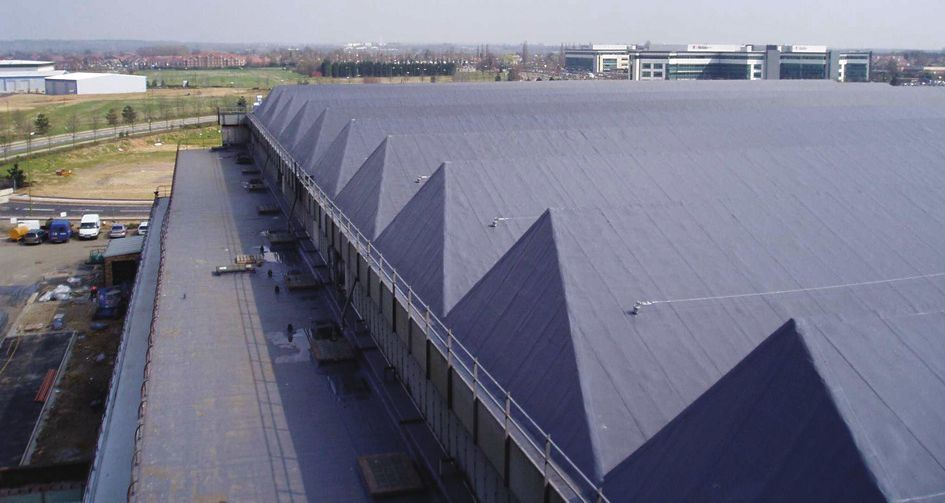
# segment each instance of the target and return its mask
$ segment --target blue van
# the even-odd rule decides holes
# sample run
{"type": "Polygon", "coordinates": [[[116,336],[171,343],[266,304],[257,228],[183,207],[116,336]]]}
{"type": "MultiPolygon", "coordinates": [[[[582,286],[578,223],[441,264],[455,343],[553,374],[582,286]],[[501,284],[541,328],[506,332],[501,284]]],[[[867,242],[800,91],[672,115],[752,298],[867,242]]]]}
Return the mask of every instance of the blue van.
{"type": "Polygon", "coordinates": [[[65,219],[55,219],[49,224],[48,237],[49,242],[56,243],[68,242],[72,236],[72,227],[70,222],[65,219]]]}

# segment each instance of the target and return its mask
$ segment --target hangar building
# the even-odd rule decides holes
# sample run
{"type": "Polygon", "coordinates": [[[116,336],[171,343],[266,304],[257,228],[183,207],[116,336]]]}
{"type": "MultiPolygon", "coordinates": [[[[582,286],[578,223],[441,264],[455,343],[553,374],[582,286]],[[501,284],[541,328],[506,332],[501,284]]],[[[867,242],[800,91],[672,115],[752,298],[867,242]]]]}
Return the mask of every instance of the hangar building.
{"type": "Polygon", "coordinates": [[[945,211],[937,195],[945,183],[937,167],[945,158],[945,98],[934,92],[904,93],[888,86],[848,87],[825,81],[739,83],[567,83],[496,86],[278,88],[250,118],[254,154],[284,192],[310,209],[304,221],[378,336],[405,345],[404,379],[437,391],[520,498],[552,485],[567,499],[570,485],[555,486],[555,477],[590,481],[580,494],[603,493],[607,498],[732,499],[905,499],[940,493],[945,487],[945,446],[937,432],[945,425],[944,334],[938,327],[945,302],[945,246],[939,230],[945,211]],[[516,440],[517,432],[505,430],[512,447],[491,446],[489,420],[496,412],[499,431],[509,415],[538,438],[516,440]],[[524,456],[544,475],[537,485],[518,461],[524,456]],[[561,471],[548,475],[542,454],[548,448],[561,471]],[[475,368],[487,369],[494,381],[485,386],[471,375],[475,368]],[[481,397],[482,386],[495,394],[495,403],[481,397]]]}
{"type": "Polygon", "coordinates": [[[136,93],[144,93],[147,89],[147,78],[144,76],[106,73],[93,73],[75,72],[47,78],[45,82],[45,93],[51,95],[77,95],[100,94],[136,93]]]}

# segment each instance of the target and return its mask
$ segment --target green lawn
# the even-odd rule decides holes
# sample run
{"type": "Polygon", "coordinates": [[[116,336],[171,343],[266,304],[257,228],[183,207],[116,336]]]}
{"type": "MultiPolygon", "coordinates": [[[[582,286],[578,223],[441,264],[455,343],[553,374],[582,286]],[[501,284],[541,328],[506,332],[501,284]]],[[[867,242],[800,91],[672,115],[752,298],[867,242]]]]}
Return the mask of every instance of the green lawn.
{"type": "MultiPolygon", "coordinates": [[[[158,123],[165,119],[172,119],[216,114],[217,107],[230,107],[235,106],[240,95],[244,96],[249,104],[256,98],[248,93],[234,94],[230,96],[200,95],[196,90],[189,95],[183,92],[169,93],[157,92],[131,95],[119,98],[112,95],[107,98],[45,104],[37,103],[34,108],[19,112],[27,120],[33,121],[38,114],[43,113],[49,119],[51,135],[65,134],[71,132],[69,124],[74,113],[78,123],[77,131],[110,128],[105,117],[109,109],[115,109],[119,119],[119,125],[123,124],[121,113],[125,106],[131,106],[137,114],[136,124],[147,124],[150,116],[153,123],[158,123]]],[[[14,136],[16,140],[23,140],[22,133],[15,135],[13,125],[16,112],[7,112],[0,108],[0,133],[14,136]]],[[[35,138],[35,142],[41,144],[43,138],[35,138]]]]}
{"type": "Polygon", "coordinates": [[[155,80],[160,84],[162,80],[166,86],[180,87],[185,79],[189,86],[201,88],[210,87],[222,87],[270,89],[278,85],[297,83],[301,80],[305,80],[303,76],[281,68],[244,68],[242,69],[218,69],[184,70],[171,69],[138,71],[137,75],[145,75],[148,79],[149,85],[155,80]]]}

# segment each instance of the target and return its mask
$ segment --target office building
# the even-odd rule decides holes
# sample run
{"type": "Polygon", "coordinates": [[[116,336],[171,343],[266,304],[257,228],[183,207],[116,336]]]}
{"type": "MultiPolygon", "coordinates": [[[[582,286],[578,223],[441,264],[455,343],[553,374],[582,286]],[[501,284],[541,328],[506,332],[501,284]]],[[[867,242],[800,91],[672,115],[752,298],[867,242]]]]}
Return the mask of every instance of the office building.
{"type": "Polygon", "coordinates": [[[835,80],[843,82],[864,82],[868,80],[871,52],[841,51],[831,50],[824,46],[790,45],[757,45],[690,44],[686,46],[651,46],[647,48],[632,46],[591,46],[565,50],[566,68],[570,71],[583,71],[595,73],[614,73],[626,70],[628,80],[835,80]]]}

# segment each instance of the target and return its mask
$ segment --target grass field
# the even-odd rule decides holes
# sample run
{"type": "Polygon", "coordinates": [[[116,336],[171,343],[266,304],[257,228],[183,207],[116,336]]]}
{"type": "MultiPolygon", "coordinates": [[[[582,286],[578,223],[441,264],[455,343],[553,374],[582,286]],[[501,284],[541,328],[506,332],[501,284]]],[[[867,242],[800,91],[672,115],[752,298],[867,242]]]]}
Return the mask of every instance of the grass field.
{"type": "MultiPolygon", "coordinates": [[[[105,116],[109,109],[115,109],[120,121],[123,107],[130,105],[137,113],[136,124],[147,124],[149,115],[155,123],[163,120],[214,114],[217,107],[234,107],[240,96],[245,97],[248,103],[252,103],[259,91],[235,89],[160,89],[143,93],[118,95],[60,96],[30,95],[15,95],[0,97],[0,134],[21,141],[24,135],[15,133],[15,120],[19,114],[25,120],[33,121],[38,114],[43,113],[49,119],[51,135],[71,133],[69,124],[72,116],[76,115],[77,131],[109,128],[105,116]]],[[[42,142],[42,138],[36,138],[36,142],[42,142]]]]}
{"type": "Polygon", "coordinates": [[[162,80],[166,86],[182,86],[183,81],[187,80],[190,87],[206,88],[211,87],[223,87],[267,90],[278,85],[297,83],[301,80],[305,80],[303,76],[281,68],[243,68],[241,69],[220,69],[186,70],[170,69],[139,71],[137,75],[143,75],[148,78],[149,86],[155,79],[160,86],[162,80]]]}
{"type": "MultiPolygon", "coordinates": [[[[102,143],[64,152],[36,156],[19,164],[33,182],[30,192],[35,195],[87,198],[148,199],[158,185],[170,186],[176,150],[178,143],[210,147],[221,143],[221,135],[216,126],[180,130],[102,143]],[[57,176],[55,172],[60,169],[73,171],[70,176],[57,176]]],[[[0,166],[0,171],[5,176],[10,164],[0,166]]]]}

